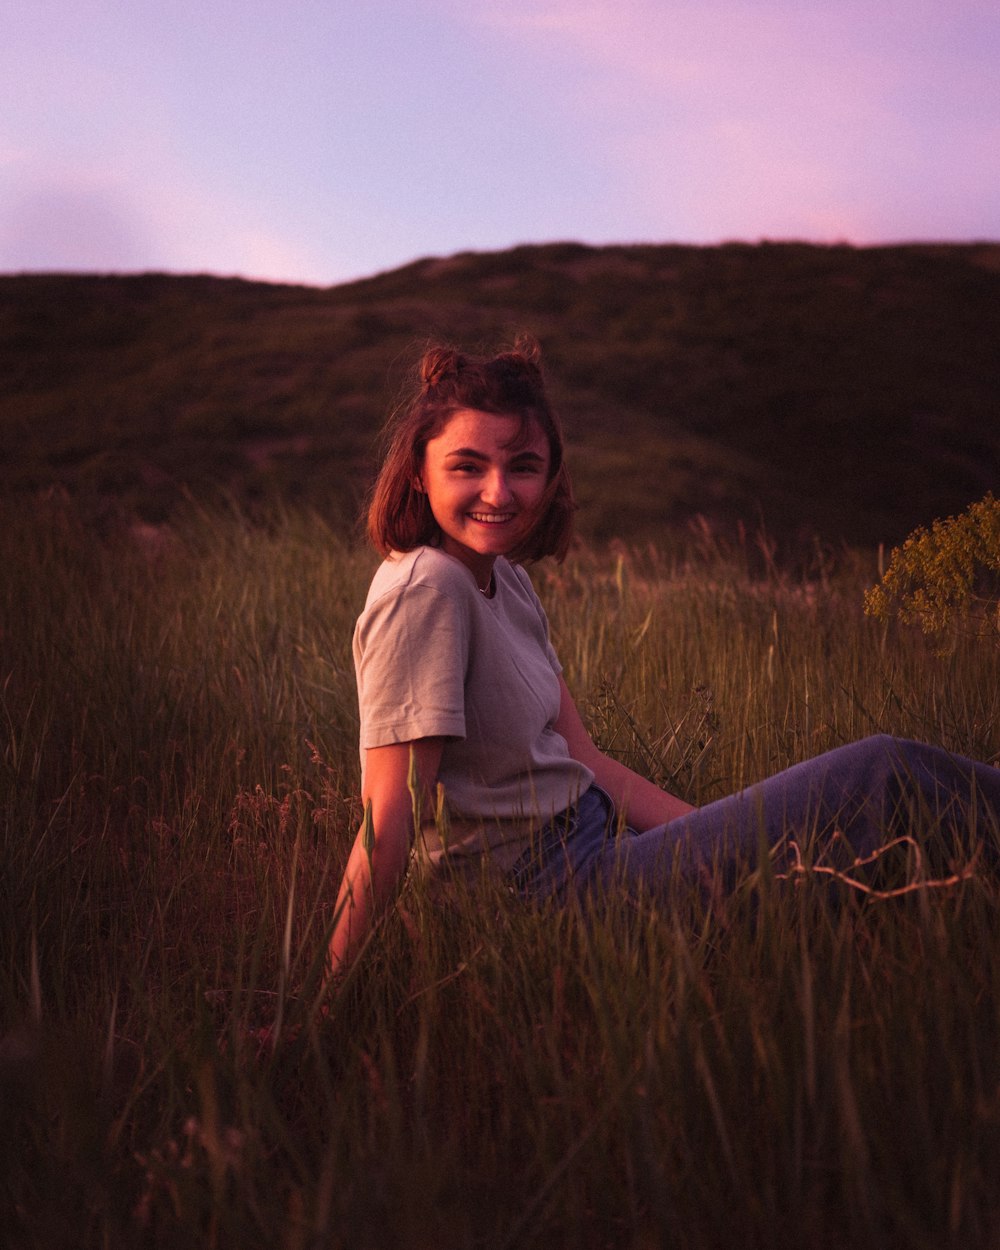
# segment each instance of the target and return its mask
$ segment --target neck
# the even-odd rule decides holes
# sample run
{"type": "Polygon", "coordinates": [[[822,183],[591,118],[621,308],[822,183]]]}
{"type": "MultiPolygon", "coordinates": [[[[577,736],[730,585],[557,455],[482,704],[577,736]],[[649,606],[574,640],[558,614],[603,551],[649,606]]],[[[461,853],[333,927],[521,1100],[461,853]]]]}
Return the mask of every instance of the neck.
{"type": "Polygon", "coordinates": [[[493,575],[496,556],[483,553],[472,553],[466,549],[456,551],[452,543],[445,539],[434,544],[439,546],[441,550],[464,565],[468,570],[481,592],[488,593],[493,585],[493,575]]]}
{"type": "Polygon", "coordinates": [[[489,556],[484,556],[473,561],[463,561],[473,577],[478,588],[484,593],[488,593],[492,585],[495,565],[495,557],[489,556]]]}

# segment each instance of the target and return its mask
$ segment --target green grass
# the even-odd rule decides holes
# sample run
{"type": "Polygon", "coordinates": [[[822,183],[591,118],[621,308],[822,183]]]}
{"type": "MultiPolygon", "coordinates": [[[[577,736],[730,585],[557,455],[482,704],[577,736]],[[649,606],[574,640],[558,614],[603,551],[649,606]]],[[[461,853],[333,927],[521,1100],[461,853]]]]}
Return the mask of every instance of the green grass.
{"type": "MultiPolygon", "coordinates": [[[[1000,954],[997,879],[981,870],[954,887],[882,901],[813,876],[794,884],[747,871],[733,892],[711,900],[679,883],[669,904],[609,902],[599,911],[530,909],[492,888],[436,902],[412,882],[321,1027],[310,1024],[335,889],[360,813],[350,633],[375,561],[314,514],[286,509],[251,523],[235,509],[187,513],[156,547],[124,528],[95,538],[71,506],[52,498],[32,509],[3,507],[0,636],[0,933],[0,1222],[11,1246],[219,1247],[992,1246],[1000,1225],[1000,954]],[[263,1026],[278,1027],[274,1049],[255,1040],[263,1026]]],[[[576,552],[564,567],[534,571],[569,679],[598,738],[699,803],[839,742],[880,730],[918,737],[992,761],[1000,755],[1000,655],[963,637],[942,657],[921,638],[863,617],[862,590],[876,575],[859,557],[782,572],[760,551],[706,541],[684,548],[576,552]]]]}

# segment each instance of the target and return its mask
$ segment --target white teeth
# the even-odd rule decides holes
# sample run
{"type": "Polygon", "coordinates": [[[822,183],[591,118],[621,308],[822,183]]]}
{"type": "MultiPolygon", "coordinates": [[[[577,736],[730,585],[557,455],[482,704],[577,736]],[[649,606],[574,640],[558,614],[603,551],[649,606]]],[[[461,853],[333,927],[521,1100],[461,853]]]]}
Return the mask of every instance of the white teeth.
{"type": "Polygon", "coordinates": [[[468,515],[475,521],[483,523],[501,523],[512,519],[513,514],[482,514],[472,513],[468,515]]]}

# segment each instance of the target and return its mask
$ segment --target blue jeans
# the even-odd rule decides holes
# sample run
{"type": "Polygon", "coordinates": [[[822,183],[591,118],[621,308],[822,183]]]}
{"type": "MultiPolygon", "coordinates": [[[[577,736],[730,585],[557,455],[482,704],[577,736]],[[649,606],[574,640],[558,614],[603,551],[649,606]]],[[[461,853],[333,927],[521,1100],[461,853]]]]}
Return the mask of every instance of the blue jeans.
{"type": "Polygon", "coordinates": [[[598,786],[591,786],[576,806],[562,813],[539,833],[534,849],[511,871],[514,887],[528,898],[560,897],[594,888],[664,890],[678,873],[695,880],[716,869],[730,875],[740,865],[753,864],[762,845],[772,848],[792,838],[802,848],[833,850],[830,839],[836,829],[850,845],[838,844],[841,867],[876,850],[890,838],[911,828],[940,830],[948,847],[956,843],[967,852],[979,844],[994,865],[1000,853],[1000,770],[920,743],[880,734],[833,750],[642,834],[628,828],[618,834],[612,801],[598,786]]]}

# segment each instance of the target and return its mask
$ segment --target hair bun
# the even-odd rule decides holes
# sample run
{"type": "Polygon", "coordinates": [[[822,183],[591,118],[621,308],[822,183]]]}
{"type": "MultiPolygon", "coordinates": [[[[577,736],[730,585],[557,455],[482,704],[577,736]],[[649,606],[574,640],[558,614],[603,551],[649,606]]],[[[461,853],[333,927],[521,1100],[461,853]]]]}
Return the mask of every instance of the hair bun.
{"type": "Polygon", "coordinates": [[[519,332],[516,337],[514,343],[514,352],[539,369],[541,362],[541,350],[537,339],[528,332],[519,332]]]}
{"type": "Polygon", "coordinates": [[[440,347],[433,347],[426,351],[420,361],[419,368],[419,376],[424,389],[430,389],[434,387],[445,378],[457,374],[460,357],[458,352],[454,348],[440,347]]]}

